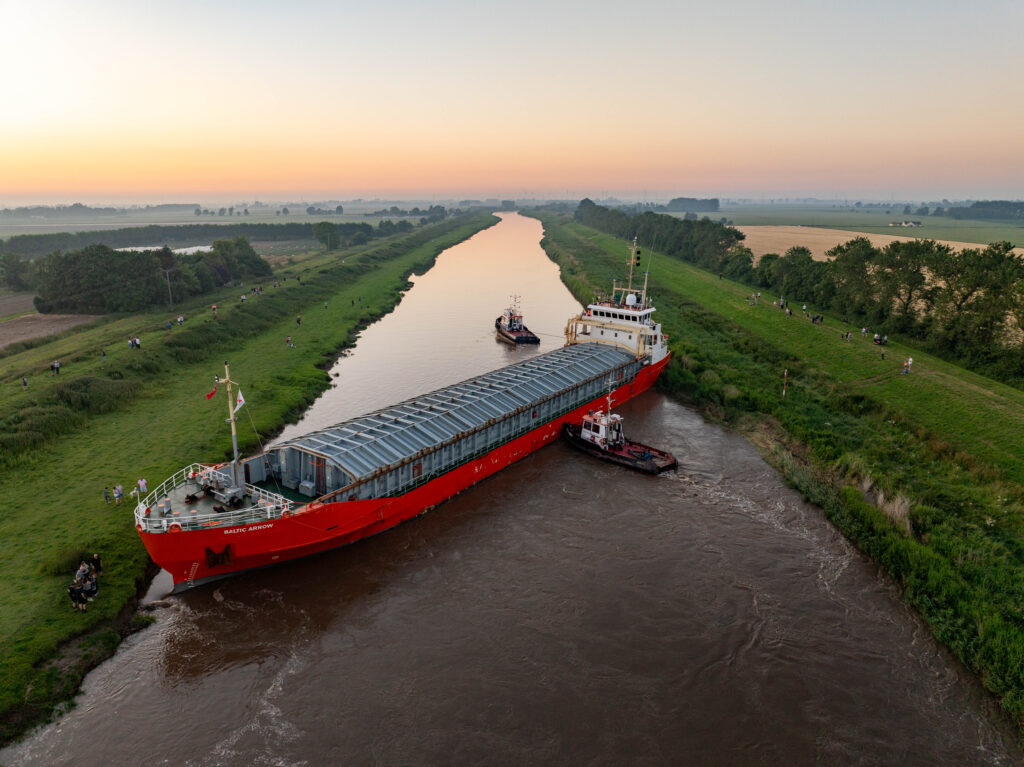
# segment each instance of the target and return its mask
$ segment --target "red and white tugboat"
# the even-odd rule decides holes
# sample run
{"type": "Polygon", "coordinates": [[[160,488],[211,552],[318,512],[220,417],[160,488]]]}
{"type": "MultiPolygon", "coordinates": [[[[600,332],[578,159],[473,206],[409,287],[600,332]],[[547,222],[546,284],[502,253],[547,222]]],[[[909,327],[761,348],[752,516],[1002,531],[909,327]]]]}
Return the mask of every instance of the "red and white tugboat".
{"type": "Polygon", "coordinates": [[[608,411],[592,411],[583,417],[581,423],[564,423],[562,429],[563,436],[574,446],[583,451],[596,457],[650,474],[656,474],[675,468],[678,463],[672,454],[628,439],[624,436],[622,428],[622,417],[611,412],[611,401],[608,397],[608,411]]]}
{"type": "Polygon", "coordinates": [[[504,310],[503,314],[495,319],[495,327],[499,339],[514,344],[539,344],[540,339],[524,325],[523,318],[518,306],[519,296],[513,296],[509,307],[504,310]]]}

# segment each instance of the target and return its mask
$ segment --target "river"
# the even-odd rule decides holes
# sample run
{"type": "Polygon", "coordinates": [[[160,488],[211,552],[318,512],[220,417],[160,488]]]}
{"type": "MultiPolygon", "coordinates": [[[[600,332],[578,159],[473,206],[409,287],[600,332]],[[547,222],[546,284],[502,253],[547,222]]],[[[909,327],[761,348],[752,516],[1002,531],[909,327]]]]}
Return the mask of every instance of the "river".
{"type": "MultiPolygon", "coordinates": [[[[972,675],[937,644],[888,579],[780,480],[747,442],[651,391],[618,409],[631,436],[676,452],[679,472],[653,478],[599,463],[560,444],[550,446],[399,528],[341,550],[203,587],[169,600],[154,626],[126,640],[116,655],[89,675],[74,710],[0,755],[3,765],[278,765],[535,765],[1014,765],[1024,760],[1013,726],[972,675]]],[[[493,321],[513,291],[521,294],[526,323],[542,337],[539,353],[557,347],[564,320],[578,308],[539,247],[540,223],[505,213],[502,223],[447,251],[389,315],[363,333],[353,352],[336,363],[336,385],[307,414],[299,430],[320,426],[475,375],[537,350],[513,349],[493,341],[493,321]]],[[[158,577],[149,597],[158,597],[170,582],[158,577]]]]}

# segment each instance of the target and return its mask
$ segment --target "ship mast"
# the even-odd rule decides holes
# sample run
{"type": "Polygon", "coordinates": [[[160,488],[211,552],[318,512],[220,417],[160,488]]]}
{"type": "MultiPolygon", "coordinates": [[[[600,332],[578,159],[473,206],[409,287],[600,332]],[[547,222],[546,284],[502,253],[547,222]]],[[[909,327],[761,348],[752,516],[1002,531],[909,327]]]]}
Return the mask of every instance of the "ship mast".
{"type": "Polygon", "coordinates": [[[239,480],[238,462],[239,458],[237,434],[237,430],[234,409],[235,400],[232,394],[231,383],[228,362],[225,360],[225,375],[224,382],[227,387],[227,395],[229,415],[229,420],[231,428],[233,449],[232,472],[232,491],[236,491],[241,488],[241,484],[239,480]]]}
{"type": "MultiPolygon", "coordinates": [[[[629,272],[628,281],[626,286],[622,286],[617,280],[613,280],[612,302],[621,306],[620,300],[624,303],[628,294],[633,293],[633,288],[632,284],[634,269],[639,267],[640,252],[637,246],[637,236],[634,236],[631,247],[629,261],[629,272]]],[[[647,303],[647,297],[646,297],[648,273],[644,272],[644,286],[640,294],[639,301],[639,307],[646,307],[647,303]]]]}

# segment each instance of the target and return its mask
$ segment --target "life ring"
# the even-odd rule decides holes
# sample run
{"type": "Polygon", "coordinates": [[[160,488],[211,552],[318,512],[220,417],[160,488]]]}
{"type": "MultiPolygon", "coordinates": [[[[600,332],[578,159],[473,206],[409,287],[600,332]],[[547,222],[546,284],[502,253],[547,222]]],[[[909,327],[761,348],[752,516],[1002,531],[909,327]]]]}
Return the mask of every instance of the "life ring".
{"type": "Polygon", "coordinates": [[[599,441],[601,445],[605,445],[606,443],[606,439],[601,437],[599,441]]]}
{"type": "Polygon", "coordinates": [[[150,516],[151,511],[151,507],[147,507],[145,511],[145,516],[148,517],[150,516]]]}
{"type": "Polygon", "coordinates": [[[143,530],[143,525],[142,527],[141,523],[137,523],[136,527],[137,531],[141,533],[143,530]]]}
{"type": "Polygon", "coordinates": [[[170,524],[169,529],[170,532],[181,532],[181,525],[176,522],[170,524]]]}

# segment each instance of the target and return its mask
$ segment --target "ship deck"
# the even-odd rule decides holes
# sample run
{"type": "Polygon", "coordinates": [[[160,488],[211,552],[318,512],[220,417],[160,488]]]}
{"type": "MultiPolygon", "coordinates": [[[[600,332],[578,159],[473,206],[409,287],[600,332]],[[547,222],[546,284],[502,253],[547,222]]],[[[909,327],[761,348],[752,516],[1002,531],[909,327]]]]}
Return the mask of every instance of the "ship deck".
{"type": "Polygon", "coordinates": [[[196,464],[181,470],[163,483],[139,503],[135,513],[137,525],[146,532],[164,532],[172,530],[172,525],[178,525],[182,531],[219,526],[232,526],[281,517],[282,512],[291,510],[312,499],[304,498],[291,491],[288,496],[255,485],[244,484],[240,495],[230,492],[231,483],[230,472],[196,464]],[[241,505],[231,503],[232,495],[238,495],[241,505]]]}

